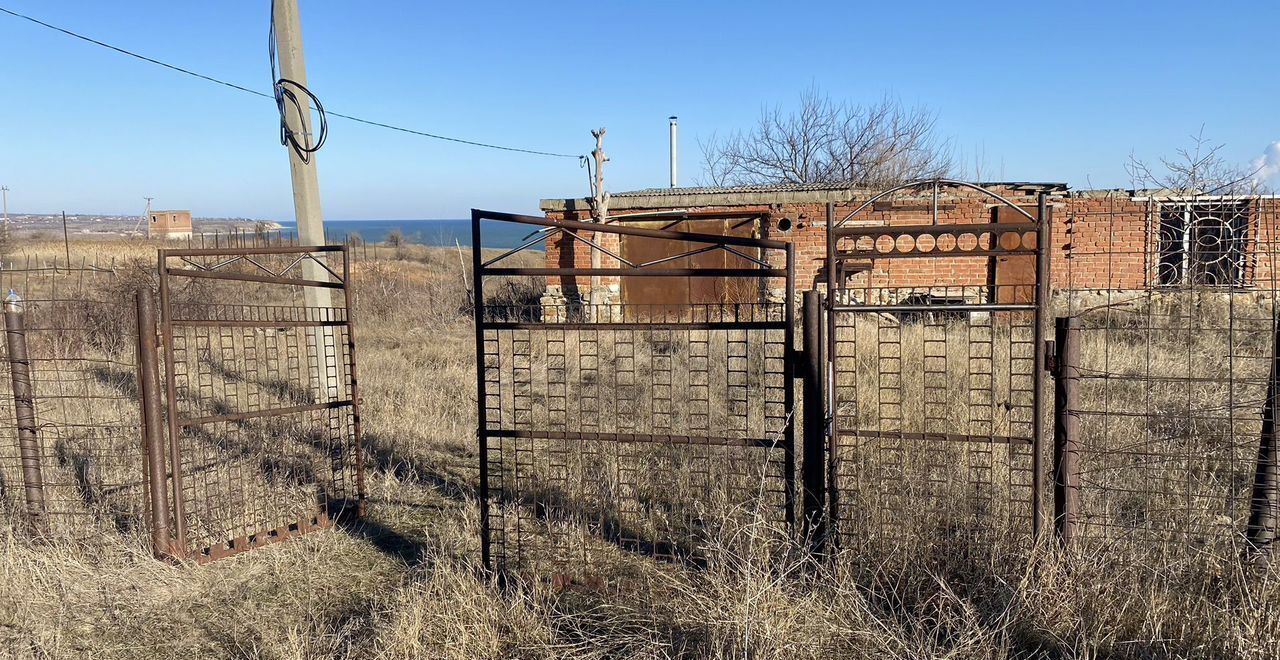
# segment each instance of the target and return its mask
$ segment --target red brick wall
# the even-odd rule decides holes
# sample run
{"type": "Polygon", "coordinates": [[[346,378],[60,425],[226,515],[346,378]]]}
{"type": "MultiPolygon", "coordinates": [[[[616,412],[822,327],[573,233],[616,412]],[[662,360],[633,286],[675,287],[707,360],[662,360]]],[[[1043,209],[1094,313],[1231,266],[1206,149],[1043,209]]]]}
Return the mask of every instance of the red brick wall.
{"type": "Polygon", "coordinates": [[[1251,282],[1262,289],[1275,290],[1280,287],[1280,199],[1257,199],[1251,210],[1251,223],[1256,226],[1256,246],[1250,262],[1251,282]]]}
{"type": "MultiPolygon", "coordinates": [[[[1152,264],[1157,258],[1157,242],[1148,225],[1148,201],[1133,198],[1127,191],[1092,191],[1051,198],[1051,283],[1055,289],[1139,289],[1151,285],[1152,264]]],[[[901,287],[982,286],[989,283],[991,262],[986,256],[874,260],[871,273],[852,277],[848,283],[854,287],[901,287]]],[[[770,211],[774,220],[790,217],[794,228],[785,234],[768,226],[761,237],[788,241],[795,246],[797,291],[825,287],[826,209],[824,203],[697,208],[698,212],[727,211],[770,211]]],[[[1255,201],[1249,280],[1271,289],[1280,275],[1280,200],[1262,199],[1255,201]]],[[[845,224],[908,225],[932,223],[929,198],[879,201],[845,224]]],[[[967,191],[942,195],[939,200],[938,224],[967,224],[992,222],[997,199],[967,191]]],[[[547,265],[589,267],[588,248],[563,236],[547,244],[547,265]]],[[[1034,215],[1036,202],[1034,191],[1000,190],[996,191],[1034,215]]],[[[835,206],[835,220],[840,221],[865,200],[855,200],[835,206]]],[[[589,219],[587,212],[547,212],[547,218],[589,219]]],[[[605,247],[617,249],[617,236],[604,235],[605,247]]],[[[584,294],[590,283],[583,281],[577,284],[584,294]]],[[[549,278],[549,284],[561,284],[559,278],[549,278]]],[[[604,266],[617,265],[606,257],[604,266]]]]}

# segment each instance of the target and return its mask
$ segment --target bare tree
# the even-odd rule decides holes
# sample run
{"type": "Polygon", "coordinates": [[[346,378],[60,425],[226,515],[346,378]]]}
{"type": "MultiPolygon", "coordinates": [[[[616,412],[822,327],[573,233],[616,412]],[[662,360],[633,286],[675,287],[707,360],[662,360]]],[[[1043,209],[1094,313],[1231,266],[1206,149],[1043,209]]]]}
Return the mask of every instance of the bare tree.
{"type": "Polygon", "coordinates": [[[1259,193],[1262,183],[1256,176],[1261,169],[1247,169],[1226,160],[1222,155],[1223,144],[1215,144],[1204,136],[1204,126],[1198,132],[1190,136],[1190,145],[1176,149],[1173,157],[1160,157],[1158,166],[1153,166],[1131,153],[1126,167],[1134,188],[1158,188],[1180,195],[1239,195],[1259,193]]]}
{"type": "Polygon", "coordinates": [[[715,135],[701,145],[707,182],[713,185],[737,185],[757,183],[796,183],[837,182],[863,186],[889,185],[913,179],[943,176],[951,169],[951,145],[935,136],[936,114],[923,107],[904,107],[897,99],[887,96],[871,105],[836,102],[813,87],[802,93],[798,109],[788,112],[777,106],[763,109],[755,127],[748,132],[736,131],[723,140],[715,135]]]}

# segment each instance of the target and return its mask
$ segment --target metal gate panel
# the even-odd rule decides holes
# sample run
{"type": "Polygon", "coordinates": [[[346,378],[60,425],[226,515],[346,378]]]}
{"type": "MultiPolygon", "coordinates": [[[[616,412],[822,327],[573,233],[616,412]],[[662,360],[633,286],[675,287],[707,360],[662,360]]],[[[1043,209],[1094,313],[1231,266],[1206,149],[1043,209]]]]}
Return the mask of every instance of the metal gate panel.
{"type": "Polygon", "coordinates": [[[1041,412],[1044,333],[1042,323],[1048,269],[1044,195],[1035,215],[973,184],[940,180],[904,185],[876,195],[839,221],[828,208],[828,407],[833,420],[828,449],[830,480],[829,505],[838,544],[845,547],[915,548],[912,557],[926,557],[930,547],[1019,543],[1037,533],[1041,514],[1041,412]],[[998,209],[988,222],[959,223],[955,216],[940,220],[939,200],[944,191],[962,190],[998,209]],[[863,211],[896,194],[928,196],[928,216],[918,213],[905,224],[891,213],[869,222],[863,211]],[[1022,260],[1034,263],[1029,278],[1022,260]]]}
{"type": "Polygon", "coordinates": [[[566,580],[606,578],[623,565],[645,556],[696,565],[706,561],[702,549],[710,538],[749,521],[788,532],[794,520],[793,389],[793,273],[791,247],[778,241],[576,222],[473,210],[473,244],[483,553],[486,566],[497,571],[566,580]],[[782,288],[781,299],[734,303],[635,304],[622,301],[546,300],[528,283],[552,275],[575,285],[593,278],[719,278],[748,281],[759,289],[782,288]],[[546,228],[525,247],[565,234],[585,249],[600,249],[599,235],[614,234],[682,245],[649,262],[633,261],[608,249],[609,268],[504,267],[498,264],[521,249],[487,256],[482,249],[481,225],[495,220],[546,228]],[[709,261],[681,253],[721,251],[733,256],[735,267],[702,266],[709,261]]]}
{"type": "Polygon", "coordinates": [[[356,373],[348,255],[344,246],[270,248],[161,250],[159,255],[161,332],[168,431],[168,494],[172,508],[172,555],[208,561],[328,526],[344,518],[362,516],[365,498],[360,443],[360,399],[356,373]]]}

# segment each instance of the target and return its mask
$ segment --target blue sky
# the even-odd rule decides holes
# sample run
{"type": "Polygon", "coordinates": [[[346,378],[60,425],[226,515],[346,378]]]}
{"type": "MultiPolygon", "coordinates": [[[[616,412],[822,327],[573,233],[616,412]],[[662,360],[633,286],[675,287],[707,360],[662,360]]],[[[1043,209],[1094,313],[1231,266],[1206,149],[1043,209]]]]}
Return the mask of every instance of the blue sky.
{"type": "MultiPolygon", "coordinates": [[[[1280,3],[1038,3],[820,2],[524,3],[301,0],[310,87],[334,111],[475,140],[577,154],[591,150],[590,128],[607,126],[607,188],[617,191],[666,184],[667,116],[681,116],[681,182],[692,183],[700,172],[699,138],[750,125],[764,104],[791,103],[810,84],[837,98],[870,103],[887,93],[938,112],[938,130],[971,162],[981,153],[991,179],[1065,181],[1077,187],[1127,186],[1123,165],[1131,152],[1153,160],[1183,144],[1202,125],[1228,158],[1246,166],[1280,142],[1280,87],[1275,84],[1280,3]]],[[[292,219],[287,158],[279,143],[273,102],[198,81],[0,14],[0,182],[9,186],[11,211],[137,212],[148,194],[162,207],[191,208],[196,214],[292,219]]],[[[399,134],[335,118],[319,163],[325,213],[330,219],[463,217],[471,206],[533,212],[540,197],[583,195],[587,176],[576,161],[497,152],[399,134]]],[[[267,28],[270,1],[177,3],[154,0],[70,1],[0,0],[1,6],[209,75],[268,91],[267,28]]]]}

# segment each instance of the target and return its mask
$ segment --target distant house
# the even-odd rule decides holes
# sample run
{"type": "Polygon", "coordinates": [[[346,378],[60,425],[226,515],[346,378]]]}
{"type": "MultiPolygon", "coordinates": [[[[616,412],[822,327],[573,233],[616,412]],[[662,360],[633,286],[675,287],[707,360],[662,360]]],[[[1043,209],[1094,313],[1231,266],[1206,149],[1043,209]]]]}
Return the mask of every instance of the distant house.
{"type": "MultiPolygon", "coordinates": [[[[1275,289],[1280,272],[1272,263],[1280,263],[1280,201],[1274,196],[1189,196],[1146,190],[1071,190],[1063,183],[983,183],[982,187],[1034,216],[1039,194],[1047,194],[1051,244],[1050,277],[1052,288],[1101,291],[1198,286],[1226,289],[1275,289]]],[[[880,191],[829,184],[784,184],[731,187],[657,188],[611,194],[609,223],[707,233],[746,235],[785,241],[794,245],[797,289],[825,288],[827,204],[833,204],[833,218],[839,223],[880,191]]],[[[940,295],[939,290],[964,288],[967,296],[997,282],[1018,284],[1034,275],[1033,257],[941,256],[925,259],[872,259],[844,266],[838,275],[850,289],[888,291],[894,296],[940,295]]],[[[927,187],[903,191],[876,201],[845,221],[845,226],[956,225],[1026,222],[1025,216],[994,197],[968,188],[941,188],[935,216],[932,191],[927,187]]],[[[560,235],[547,241],[546,260],[548,267],[589,266],[589,247],[560,235]]],[[[659,258],[653,241],[602,234],[603,246],[631,261],[659,258]]],[[[584,198],[541,199],[541,209],[549,219],[590,220],[590,202],[584,198]]],[[[548,302],[557,298],[573,302],[586,297],[591,281],[587,276],[548,279],[548,302]]],[[[630,302],[627,283],[606,276],[607,301],[630,302]]],[[[702,303],[697,289],[684,288],[686,303],[702,303]]],[[[688,248],[672,244],[666,248],[676,255],[688,248]]],[[[713,287],[701,288],[707,295],[718,296],[713,287]]],[[[777,300],[782,292],[771,290],[766,295],[777,300]]],[[[618,265],[607,257],[605,267],[618,265]]]]}
{"type": "Polygon", "coordinates": [[[148,237],[159,239],[189,239],[192,235],[192,219],[190,210],[168,210],[164,211],[151,211],[148,226],[148,237]]]}

